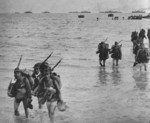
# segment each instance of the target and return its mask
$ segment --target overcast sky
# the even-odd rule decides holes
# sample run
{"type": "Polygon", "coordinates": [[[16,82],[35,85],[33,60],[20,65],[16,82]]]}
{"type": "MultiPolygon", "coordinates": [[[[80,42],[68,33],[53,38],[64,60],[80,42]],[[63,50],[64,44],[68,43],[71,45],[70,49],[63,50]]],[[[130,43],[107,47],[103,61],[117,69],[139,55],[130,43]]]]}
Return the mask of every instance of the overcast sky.
{"type": "Polygon", "coordinates": [[[0,13],[7,12],[24,12],[24,11],[41,12],[46,11],[60,13],[72,11],[80,11],[87,10],[92,12],[96,12],[115,9],[118,10],[126,12],[129,12],[133,10],[137,10],[141,8],[150,8],[150,0],[0,0],[0,13]]]}

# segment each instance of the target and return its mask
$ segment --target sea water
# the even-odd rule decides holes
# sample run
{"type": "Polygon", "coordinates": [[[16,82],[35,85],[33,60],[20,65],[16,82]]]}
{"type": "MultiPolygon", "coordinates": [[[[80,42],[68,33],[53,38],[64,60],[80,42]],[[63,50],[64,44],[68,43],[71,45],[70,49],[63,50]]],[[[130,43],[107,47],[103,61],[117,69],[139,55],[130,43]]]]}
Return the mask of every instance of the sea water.
{"type": "Polygon", "coordinates": [[[13,78],[13,72],[18,63],[20,56],[23,55],[22,62],[21,60],[20,68],[26,68],[32,70],[35,63],[42,62],[52,51],[54,55],[46,61],[53,67],[62,57],[63,59],[54,71],[60,75],[62,83],[62,92],[63,100],[67,103],[68,107],[65,112],[60,112],[56,109],[56,123],[146,123],[150,122],[150,87],[149,83],[150,77],[150,73],[149,64],[147,64],[147,71],[142,70],[140,73],[139,66],[133,67],[134,60],[134,56],[132,52],[131,32],[135,30],[139,32],[142,28],[148,30],[150,23],[150,19],[134,20],[128,20],[127,17],[132,14],[126,14],[120,13],[115,16],[119,16],[119,20],[112,20],[112,18],[108,18],[107,14],[103,13],[93,14],[85,14],[85,18],[78,18],[78,14],[71,13],[63,14],[44,13],[42,14],[0,14],[0,90],[0,123],[50,123],[47,112],[45,104],[42,110],[38,109],[37,97],[33,97],[34,110],[29,110],[30,116],[26,120],[22,104],[20,105],[19,109],[21,116],[17,117],[13,116],[13,98],[7,97],[7,88],[11,79],[13,78]],[[122,44],[122,60],[119,61],[119,67],[113,67],[111,56],[109,58],[106,62],[106,68],[100,67],[98,60],[99,60],[98,56],[96,53],[98,44],[106,39],[110,49],[116,40],[117,41],[124,40],[119,44],[122,44]],[[122,17],[126,17],[123,21],[122,17]],[[96,20],[98,16],[99,21],[96,20]]]}

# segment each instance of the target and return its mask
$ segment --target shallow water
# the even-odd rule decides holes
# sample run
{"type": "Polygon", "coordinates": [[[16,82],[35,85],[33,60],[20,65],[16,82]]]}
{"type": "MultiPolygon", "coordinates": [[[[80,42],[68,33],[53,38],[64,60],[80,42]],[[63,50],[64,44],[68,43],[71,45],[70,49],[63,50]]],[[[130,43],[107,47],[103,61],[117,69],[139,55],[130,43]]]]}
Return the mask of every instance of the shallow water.
{"type": "MultiPolygon", "coordinates": [[[[8,97],[6,91],[11,78],[13,77],[13,70],[16,66],[19,60],[20,55],[23,55],[22,61],[20,67],[21,68],[33,69],[34,64],[42,61],[53,51],[53,56],[48,61],[53,67],[59,59],[64,58],[60,64],[55,70],[59,75],[60,73],[63,86],[62,91],[63,97],[69,108],[64,112],[56,111],[56,123],[63,123],[146,123],[150,122],[150,85],[149,87],[150,74],[149,63],[147,72],[143,71],[139,72],[139,64],[133,69],[134,56],[132,53],[132,44],[130,40],[131,32],[135,30],[139,31],[142,28],[146,29],[149,28],[150,20],[146,19],[140,20],[126,20],[119,19],[118,21],[112,20],[104,14],[86,14],[84,19],[77,18],[77,14],[0,14],[0,76],[1,80],[0,85],[1,100],[0,107],[0,118],[1,122],[10,123],[48,123],[49,120],[45,104],[42,111],[38,111],[37,99],[33,98],[34,109],[30,111],[30,116],[28,120],[24,118],[24,112],[21,104],[20,109],[21,117],[13,117],[13,99],[8,97]],[[98,61],[98,56],[96,53],[98,43],[107,38],[108,37],[107,43],[109,43],[109,48],[113,45],[115,41],[119,41],[121,40],[123,56],[118,67],[112,67],[112,60],[110,57],[106,62],[106,68],[100,68],[98,61]],[[99,22],[95,19],[99,17],[99,22]]],[[[119,15],[119,17],[125,16],[126,18],[129,14],[119,15]]]]}

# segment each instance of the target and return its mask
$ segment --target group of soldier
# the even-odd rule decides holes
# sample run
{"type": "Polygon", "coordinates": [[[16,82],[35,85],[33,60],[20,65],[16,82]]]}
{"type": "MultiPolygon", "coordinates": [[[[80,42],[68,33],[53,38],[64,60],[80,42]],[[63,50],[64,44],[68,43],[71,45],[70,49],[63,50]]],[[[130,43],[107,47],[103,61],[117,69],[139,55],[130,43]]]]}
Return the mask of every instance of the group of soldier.
{"type": "Polygon", "coordinates": [[[33,68],[34,68],[32,75],[28,70],[19,68],[20,62],[22,57],[21,57],[17,66],[14,71],[14,79],[12,79],[10,83],[8,88],[8,92],[7,92],[9,97],[14,97],[14,115],[19,116],[19,112],[18,109],[20,102],[23,102],[26,118],[28,118],[28,108],[33,109],[33,105],[31,104],[32,100],[32,96],[36,96],[38,100],[39,109],[41,109],[43,104],[47,103],[48,114],[50,119],[52,123],[54,122],[55,110],[57,106],[60,111],[64,111],[66,107],[65,102],[63,102],[61,95],[61,87],[62,85],[60,80],[60,76],[53,72],[54,68],[62,61],[60,60],[52,69],[50,66],[46,61],[48,58],[43,62],[39,63],[36,63],[33,68]]]}
{"type": "MultiPolygon", "coordinates": [[[[146,32],[144,29],[141,29],[139,33],[139,35],[137,31],[132,32],[131,36],[131,40],[133,43],[133,54],[135,54],[135,61],[133,65],[134,66],[136,66],[138,64],[143,64],[146,72],[147,69],[146,64],[150,59],[149,45],[147,48],[144,44],[144,40],[146,39],[149,40],[148,44],[150,44],[150,29],[147,30],[147,35],[146,32]]],[[[107,39],[106,40],[101,42],[98,46],[98,50],[96,52],[97,55],[99,52],[99,62],[100,66],[101,66],[105,67],[105,63],[108,58],[109,58],[109,54],[111,54],[111,58],[113,59],[113,66],[118,66],[118,61],[121,60],[122,56],[122,54],[121,47],[123,46],[118,44],[122,41],[118,42],[114,42],[116,43],[110,48],[112,49],[109,49],[109,44],[105,43],[105,42],[107,39]],[[103,64],[102,62],[103,60],[103,64]]],[[[141,71],[141,66],[140,69],[141,71]]]]}
{"type": "Polygon", "coordinates": [[[106,40],[101,42],[100,44],[99,42],[98,49],[96,52],[97,55],[99,52],[99,62],[100,66],[105,67],[105,63],[108,58],[109,58],[109,54],[111,54],[111,58],[113,59],[113,66],[118,66],[118,61],[121,60],[122,56],[122,54],[121,47],[123,46],[118,44],[122,41],[118,42],[114,42],[116,43],[110,48],[112,49],[109,49],[109,45],[106,43],[105,42],[107,39],[106,40]],[[102,62],[103,60],[103,64],[102,62]]]}
{"type": "MultiPolygon", "coordinates": [[[[61,92],[61,87],[62,85],[60,80],[60,76],[53,72],[54,68],[62,61],[60,60],[52,69],[50,66],[46,61],[53,54],[51,53],[44,61],[40,63],[36,63],[33,68],[34,68],[33,73],[31,74],[25,69],[20,69],[19,67],[22,57],[20,59],[17,67],[15,68],[14,73],[14,79],[12,79],[9,85],[8,90],[8,96],[10,97],[14,97],[14,114],[19,117],[19,113],[18,108],[20,103],[23,102],[23,104],[25,112],[26,117],[28,118],[28,108],[33,109],[33,105],[31,104],[32,100],[32,96],[36,96],[38,100],[39,109],[41,109],[43,104],[47,103],[48,114],[52,123],[54,122],[55,110],[57,106],[60,111],[64,111],[66,108],[66,106],[62,99],[61,92]]],[[[144,39],[146,38],[145,31],[144,29],[141,29],[139,33],[135,31],[136,32],[132,32],[131,36],[131,40],[133,43],[133,52],[135,55],[135,62],[133,66],[136,66],[136,64],[144,64],[145,68],[145,72],[146,70],[146,63],[148,63],[150,54],[148,48],[145,48],[144,43],[144,39]]],[[[99,64],[103,67],[105,67],[105,63],[108,58],[110,53],[113,60],[113,66],[118,66],[118,62],[122,57],[122,53],[121,49],[122,45],[118,44],[122,41],[118,42],[115,42],[113,46],[109,50],[109,46],[110,45],[105,42],[107,39],[106,40],[101,42],[98,46],[98,51],[97,49],[96,54],[99,54],[99,64]]],[[[147,35],[147,36],[150,42],[150,30],[149,28],[147,35]]]]}
{"type": "MultiPolygon", "coordinates": [[[[144,66],[145,71],[147,71],[147,66],[145,65],[149,62],[150,58],[149,60],[150,56],[150,51],[149,53],[150,44],[149,46],[150,42],[150,29],[147,30],[147,35],[146,32],[144,29],[141,29],[139,33],[135,31],[133,32],[132,32],[131,36],[131,40],[133,44],[133,53],[135,56],[135,61],[133,66],[136,66],[138,64],[143,64],[144,66]],[[147,40],[148,40],[148,46],[146,46],[144,41],[147,40]]],[[[141,71],[141,66],[140,69],[141,71]]]]}

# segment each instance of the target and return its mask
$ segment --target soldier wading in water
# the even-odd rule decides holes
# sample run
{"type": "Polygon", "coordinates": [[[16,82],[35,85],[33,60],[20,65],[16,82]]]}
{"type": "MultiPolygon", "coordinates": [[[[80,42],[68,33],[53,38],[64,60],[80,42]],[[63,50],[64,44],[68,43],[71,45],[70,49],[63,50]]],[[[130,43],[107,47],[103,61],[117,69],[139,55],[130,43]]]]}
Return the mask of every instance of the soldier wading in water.
{"type": "Polygon", "coordinates": [[[23,102],[23,104],[25,112],[26,118],[28,118],[28,108],[33,109],[33,105],[30,103],[32,102],[31,95],[31,86],[29,81],[31,81],[28,78],[20,68],[19,70],[20,61],[21,63],[22,56],[21,56],[17,67],[15,68],[14,73],[14,79],[12,79],[8,87],[7,92],[8,96],[10,97],[14,97],[14,113],[17,117],[18,116],[20,115],[18,109],[21,102],[23,102]]]}
{"type": "Polygon", "coordinates": [[[57,104],[57,103],[62,101],[61,97],[61,93],[60,91],[61,87],[61,83],[60,78],[56,75],[53,74],[51,68],[48,63],[45,62],[41,64],[39,69],[40,69],[41,76],[40,77],[38,86],[35,92],[33,93],[37,93],[39,104],[39,105],[43,105],[46,101],[49,116],[52,123],[54,123],[54,119],[55,111],[57,104]]]}
{"type": "MultiPolygon", "coordinates": [[[[34,68],[34,69],[32,76],[33,80],[34,78],[33,91],[33,95],[36,96],[37,96],[38,100],[39,100],[39,97],[37,95],[37,88],[38,90],[37,86],[38,88],[40,77],[41,79],[41,74],[39,68],[41,64],[42,63],[36,63],[33,68],[34,68]],[[36,92],[36,93],[35,94],[35,92],[36,92]]],[[[41,109],[41,104],[39,104],[39,109],[41,109]]],[[[39,102],[39,101],[38,101],[38,102],[39,102]]]]}
{"type": "Polygon", "coordinates": [[[34,107],[30,106],[32,107],[29,106],[29,102],[31,101],[31,89],[29,81],[27,78],[28,77],[23,76],[23,75],[22,71],[18,68],[17,67],[14,71],[14,75],[15,79],[11,81],[14,81],[15,82],[13,86],[14,99],[14,114],[17,116],[19,116],[19,112],[18,109],[20,102],[23,102],[23,104],[25,112],[26,118],[28,118],[28,108],[31,108],[31,109],[34,107]]]}
{"type": "MultiPolygon", "coordinates": [[[[116,66],[114,65],[118,66],[118,61],[121,60],[122,56],[121,47],[122,46],[117,43],[119,42],[115,42],[115,43],[112,47],[110,51],[110,53],[112,53],[111,57],[113,58],[113,66],[116,66]],[[115,63],[116,61],[116,65],[115,63]]],[[[120,40],[120,42],[121,42],[121,41],[120,40]]]]}
{"type": "MultiPolygon", "coordinates": [[[[136,59],[135,57],[135,62],[133,66],[136,66],[136,64],[143,64],[145,72],[146,70],[147,72],[147,66],[146,65],[149,61],[150,59],[149,58],[150,54],[148,50],[148,48],[147,50],[144,46],[144,44],[141,44],[139,50],[137,52],[136,59]]],[[[140,72],[142,70],[142,66],[140,66],[140,72]]]]}
{"type": "MultiPolygon", "coordinates": [[[[109,45],[104,42],[101,42],[100,44],[99,42],[98,49],[96,52],[97,55],[99,52],[99,62],[100,66],[101,66],[105,67],[105,63],[106,61],[109,57],[109,45]],[[102,62],[103,60],[103,64],[102,62]]],[[[105,41],[106,41],[106,40],[105,39],[105,41]]]]}

